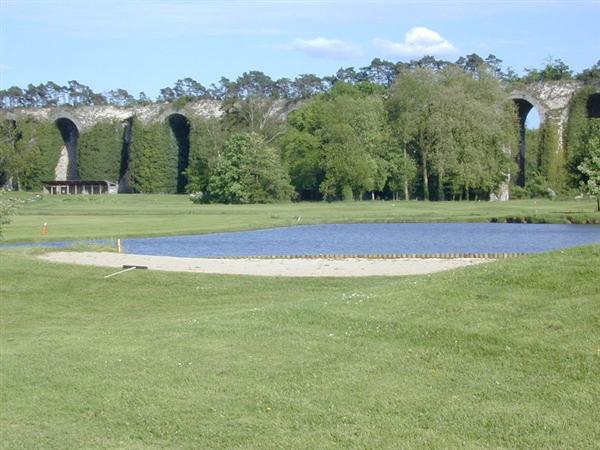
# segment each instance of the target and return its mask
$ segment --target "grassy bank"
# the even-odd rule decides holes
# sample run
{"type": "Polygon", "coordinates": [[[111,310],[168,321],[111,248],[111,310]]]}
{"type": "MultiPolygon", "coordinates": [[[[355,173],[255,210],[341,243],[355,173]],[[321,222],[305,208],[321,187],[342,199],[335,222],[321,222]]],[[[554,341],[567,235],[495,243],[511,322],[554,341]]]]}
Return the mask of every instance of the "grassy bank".
{"type": "Polygon", "coordinates": [[[107,269],[51,264],[33,259],[30,250],[0,250],[1,343],[1,448],[414,448],[595,448],[600,440],[597,414],[600,409],[600,245],[508,260],[428,276],[361,279],[283,279],[200,275],[137,271],[104,280],[107,269]]]}
{"type": "Polygon", "coordinates": [[[402,222],[517,221],[560,223],[574,222],[578,223],[593,222],[600,223],[600,213],[595,213],[595,203],[590,201],[522,200],[498,203],[482,202],[376,202],[298,203],[267,205],[193,205],[186,196],[166,195],[121,195],[117,196],[46,196],[36,200],[32,195],[5,229],[5,242],[28,241],[193,234],[220,231],[228,231],[300,224],[343,222],[402,222]],[[41,236],[41,230],[44,223],[48,224],[49,235],[41,236]]]}

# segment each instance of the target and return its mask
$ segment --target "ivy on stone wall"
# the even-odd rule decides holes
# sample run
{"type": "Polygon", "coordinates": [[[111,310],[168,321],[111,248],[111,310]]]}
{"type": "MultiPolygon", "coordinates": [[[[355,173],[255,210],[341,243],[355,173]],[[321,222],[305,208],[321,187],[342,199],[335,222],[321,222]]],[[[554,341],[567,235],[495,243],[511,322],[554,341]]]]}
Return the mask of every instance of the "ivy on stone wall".
{"type": "Polygon", "coordinates": [[[568,181],[569,185],[573,187],[578,187],[581,180],[580,173],[577,168],[581,163],[586,155],[582,153],[580,144],[584,133],[588,126],[589,120],[587,116],[587,103],[589,96],[596,92],[592,85],[584,88],[575,95],[572,100],[569,112],[569,119],[566,127],[565,138],[566,168],[569,174],[568,181]]]}
{"type": "Polygon", "coordinates": [[[563,152],[560,151],[558,128],[556,124],[549,120],[542,124],[539,131],[538,156],[538,165],[540,174],[546,178],[550,187],[555,191],[559,191],[564,188],[565,174],[563,152]]]}
{"type": "Polygon", "coordinates": [[[4,125],[11,127],[12,131],[9,135],[4,136],[7,141],[3,143],[3,164],[1,176],[4,182],[11,180],[15,188],[29,190],[40,190],[42,186],[42,181],[54,179],[55,175],[54,171],[59,158],[61,149],[64,144],[61,135],[54,123],[48,122],[39,122],[29,118],[17,122],[5,120],[4,125]]]}
{"type": "Polygon", "coordinates": [[[191,193],[200,192],[206,193],[209,178],[211,170],[215,167],[217,160],[227,138],[227,134],[219,120],[214,118],[208,119],[198,119],[191,121],[190,134],[189,139],[190,143],[189,158],[189,164],[186,172],[188,179],[188,183],[186,190],[191,193]]]}
{"type": "Polygon", "coordinates": [[[124,142],[123,138],[124,130],[123,124],[119,122],[102,122],[97,124],[91,129],[81,133],[78,142],[78,166],[80,178],[84,180],[106,180],[117,182],[123,174],[119,173],[120,169],[122,154],[124,151],[124,142]]]}
{"type": "Polygon", "coordinates": [[[132,126],[132,140],[130,152],[130,186],[134,192],[147,193],[175,193],[177,189],[178,167],[178,150],[177,143],[167,123],[142,124],[139,120],[134,120],[132,126]]]}

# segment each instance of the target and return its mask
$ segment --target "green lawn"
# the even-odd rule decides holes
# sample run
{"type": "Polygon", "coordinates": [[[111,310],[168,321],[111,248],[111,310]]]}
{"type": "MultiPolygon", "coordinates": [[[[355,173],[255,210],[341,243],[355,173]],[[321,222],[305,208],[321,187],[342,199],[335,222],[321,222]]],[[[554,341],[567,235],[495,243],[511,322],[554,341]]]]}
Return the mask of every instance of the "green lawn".
{"type": "MultiPolygon", "coordinates": [[[[111,269],[52,264],[34,259],[35,250],[0,250],[1,360],[0,447],[5,448],[344,448],[597,448],[600,437],[600,287],[600,244],[576,249],[512,259],[427,276],[388,278],[324,279],[289,279],[202,275],[136,271],[108,279],[101,278],[111,269]]],[[[295,213],[292,206],[264,208],[266,219],[249,207],[231,208],[240,214],[226,227],[247,226],[241,219],[247,211],[250,225],[278,222],[267,215],[282,214],[282,223],[295,213]]],[[[347,211],[359,211],[354,204],[300,205],[300,211],[327,214],[327,219],[349,218],[347,211]]],[[[225,207],[201,207],[194,216],[202,226],[189,221],[190,231],[209,230],[203,219],[229,210],[225,207]]],[[[376,211],[393,219],[396,210],[389,203],[366,205],[362,218],[373,219],[376,211]]],[[[153,209],[168,231],[168,205],[159,199],[153,209]]],[[[98,214],[125,213],[122,207],[101,199],[98,214]]],[[[44,200],[38,207],[39,217],[52,211],[43,205],[63,207],[61,202],[44,200]]],[[[101,220],[81,209],[81,217],[89,217],[98,233],[101,220]]],[[[172,207],[175,212],[195,208],[178,201],[172,207]]],[[[138,223],[122,230],[142,231],[138,223]]],[[[420,204],[411,211],[436,206],[420,204]]],[[[12,237],[24,235],[11,228],[12,237]]],[[[151,212],[138,207],[140,216],[151,212]]]]}
{"type": "Polygon", "coordinates": [[[228,231],[300,224],[343,222],[372,222],[489,221],[495,219],[503,222],[508,218],[526,218],[532,221],[563,223],[570,221],[600,223],[600,213],[595,212],[595,202],[589,200],[573,201],[523,200],[498,203],[482,202],[406,202],[376,201],[327,203],[323,202],[267,205],[193,205],[186,196],[178,195],[58,196],[46,196],[37,201],[32,201],[33,195],[23,196],[29,199],[5,230],[5,241],[29,241],[169,235],[176,234],[194,234],[218,231],[228,231]],[[48,223],[49,233],[47,237],[41,236],[41,230],[44,223],[48,223]]]}

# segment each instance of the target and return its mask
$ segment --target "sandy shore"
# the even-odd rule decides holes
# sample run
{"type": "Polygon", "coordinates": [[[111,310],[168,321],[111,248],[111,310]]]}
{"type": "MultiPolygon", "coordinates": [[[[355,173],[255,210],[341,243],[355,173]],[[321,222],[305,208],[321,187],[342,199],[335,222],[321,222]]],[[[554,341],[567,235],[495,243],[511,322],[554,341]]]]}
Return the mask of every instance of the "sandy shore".
{"type": "Polygon", "coordinates": [[[119,269],[124,265],[141,265],[153,270],[218,274],[253,275],[262,276],[315,277],[391,276],[426,274],[491,261],[486,259],[468,258],[444,259],[374,259],[358,258],[336,259],[263,259],[254,258],[236,259],[190,258],[142,255],[102,252],[52,252],[39,257],[47,261],[74,264],[89,265],[119,269]]]}

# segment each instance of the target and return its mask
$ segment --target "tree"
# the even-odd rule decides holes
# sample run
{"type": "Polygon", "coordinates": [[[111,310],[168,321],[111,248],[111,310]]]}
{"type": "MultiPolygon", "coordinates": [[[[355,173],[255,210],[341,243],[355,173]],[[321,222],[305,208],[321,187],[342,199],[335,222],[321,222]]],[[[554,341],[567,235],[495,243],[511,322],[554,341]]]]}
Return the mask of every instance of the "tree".
{"type": "Polygon", "coordinates": [[[473,190],[492,191],[511,168],[510,156],[505,149],[513,147],[516,137],[512,105],[505,101],[505,95],[498,81],[484,70],[476,77],[456,67],[449,66],[440,70],[420,69],[402,72],[390,90],[387,106],[392,131],[400,147],[407,150],[404,155],[414,154],[419,165],[423,198],[431,199],[430,181],[437,183],[437,199],[444,199],[448,190],[461,198],[463,193],[468,197],[473,190]]]}
{"type": "Polygon", "coordinates": [[[209,89],[209,92],[212,98],[219,100],[224,100],[231,97],[235,95],[235,83],[231,81],[225,77],[221,77],[218,85],[212,84],[209,89]]]}
{"type": "Polygon", "coordinates": [[[310,97],[316,94],[324,92],[323,80],[315,75],[311,74],[304,74],[295,78],[292,84],[292,90],[294,98],[305,99],[310,97]]]}
{"type": "Polygon", "coordinates": [[[189,163],[185,174],[188,180],[188,184],[185,189],[189,193],[199,193],[206,194],[210,175],[214,169],[221,154],[227,138],[227,132],[224,128],[221,120],[214,118],[202,118],[198,119],[194,119],[191,124],[189,138],[190,143],[189,158],[189,163]]]}
{"type": "Polygon", "coordinates": [[[359,78],[388,87],[393,83],[396,77],[397,73],[395,64],[389,61],[378,59],[380,58],[376,58],[371,61],[369,66],[361,68],[359,74],[359,78]]]}
{"type": "Polygon", "coordinates": [[[138,95],[138,98],[136,102],[138,105],[145,106],[151,104],[152,102],[145,92],[141,91],[138,95]]]}
{"type": "Polygon", "coordinates": [[[338,81],[350,84],[356,83],[362,80],[360,76],[352,66],[347,68],[340,68],[337,72],[335,76],[338,81]]]}
{"type": "Polygon", "coordinates": [[[595,197],[597,202],[597,211],[600,212],[600,119],[591,119],[581,142],[581,145],[585,150],[587,154],[578,168],[579,171],[582,175],[581,188],[591,197],[595,197]]]}
{"type": "Polygon", "coordinates": [[[267,142],[271,142],[283,132],[283,121],[279,118],[280,113],[281,103],[276,99],[259,95],[250,95],[243,98],[230,98],[224,101],[221,107],[224,112],[222,120],[224,126],[230,133],[245,132],[256,133],[260,134],[265,138],[267,142]]]}
{"type": "Polygon", "coordinates": [[[197,99],[206,98],[210,96],[208,91],[202,84],[191,78],[188,77],[183,79],[177,80],[173,88],[175,98],[180,98],[185,97],[189,99],[197,99]]]}
{"type": "Polygon", "coordinates": [[[277,88],[275,82],[267,75],[259,71],[252,71],[248,72],[245,72],[235,81],[234,88],[235,95],[239,98],[256,97],[277,98],[277,88]]]}
{"type": "Polygon", "coordinates": [[[289,99],[293,98],[293,86],[292,81],[288,78],[280,78],[275,82],[274,93],[274,97],[282,99],[289,99]]]}
{"type": "Polygon", "coordinates": [[[175,100],[176,98],[176,94],[172,88],[170,87],[166,87],[161,89],[160,90],[160,94],[157,99],[157,102],[171,102],[175,100]]]}
{"type": "Polygon", "coordinates": [[[46,89],[48,93],[48,97],[49,99],[48,104],[52,106],[52,105],[56,105],[63,104],[67,103],[67,89],[65,86],[61,86],[49,80],[46,84],[46,89]]]}
{"type": "Polygon", "coordinates": [[[394,201],[400,199],[400,192],[403,192],[404,200],[409,200],[411,193],[418,171],[417,164],[413,157],[406,152],[406,146],[402,145],[399,149],[401,151],[391,151],[389,157],[389,171],[388,186],[393,196],[394,201]]]}
{"type": "MultiPolygon", "coordinates": [[[[414,70],[401,73],[395,84],[391,87],[387,103],[387,107],[392,129],[405,156],[409,145],[419,154],[422,179],[423,197],[429,200],[429,171],[430,153],[436,138],[429,127],[429,122],[435,102],[439,97],[433,71],[420,68],[414,70]]],[[[405,198],[409,187],[405,185],[405,198]]]]}
{"type": "Polygon", "coordinates": [[[0,193],[0,240],[3,236],[3,227],[11,222],[11,218],[15,213],[17,209],[23,201],[13,197],[8,197],[5,195],[0,193]]]}
{"type": "Polygon", "coordinates": [[[118,89],[116,90],[112,90],[107,93],[107,99],[109,103],[117,106],[121,106],[125,107],[135,105],[135,98],[124,89],[118,89]]]}
{"type": "Polygon", "coordinates": [[[584,70],[576,76],[576,79],[587,82],[600,80],[600,60],[590,67],[584,70]]]}
{"type": "Polygon", "coordinates": [[[236,134],[229,138],[217,163],[208,185],[208,198],[210,202],[229,203],[266,203],[276,201],[290,200],[293,192],[288,176],[275,149],[267,145],[262,137],[254,132],[247,134],[236,134]]]}
{"type": "Polygon", "coordinates": [[[68,81],[68,93],[69,101],[73,106],[88,105],[94,105],[94,93],[91,88],[74,80],[68,81]]]}
{"type": "Polygon", "coordinates": [[[301,195],[313,199],[321,195],[328,199],[356,196],[361,199],[364,192],[383,189],[387,178],[387,164],[384,158],[386,141],[383,131],[385,124],[385,117],[382,98],[379,90],[371,83],[358,83],[353,85],[338,81],[329,93],[319,95],[309,103],[292,113],[288,120],[290,128],[283,136],[280,141],[285,159],[289,167],[294,185],[301,195]]]}
{"type": "Polygon", "coordinates": [[[485,63],[489,71],[495,78],[500,79],[503,77],[502,64],[503,61],[494,55],[490,53],[485,59],[485,63]]]}
{"type": "Polygon", "coordinates": [[[536,69],[530,69],[526,68],[525,71],[528,74],[524,77],[526,81],[550,81],[567,80],[572,79],[572,70],[562,60],[558,59],[547,58],[545,62],[544,68],[540,70],[536,69]]]}
{"type": "MultiPolygon", "coordinates": [[[[484,70],[486,63],[480,56],[475,53],[459,58],[455,63],[462,68],[468,73],[474,77],[478,78],[482,70],[484,70]]],[[[495,59],[496,59],[493,55],[489,55],[495,59]]]]}
{"type": "Polygon", "coordinates": [[[23,90],[17,86],[14,86],[2,91],[2,98],[3,104],[9,108],[13,108],[21,106],[25,106],[25,98],[23,90]]]}

